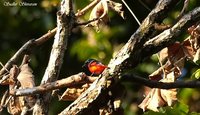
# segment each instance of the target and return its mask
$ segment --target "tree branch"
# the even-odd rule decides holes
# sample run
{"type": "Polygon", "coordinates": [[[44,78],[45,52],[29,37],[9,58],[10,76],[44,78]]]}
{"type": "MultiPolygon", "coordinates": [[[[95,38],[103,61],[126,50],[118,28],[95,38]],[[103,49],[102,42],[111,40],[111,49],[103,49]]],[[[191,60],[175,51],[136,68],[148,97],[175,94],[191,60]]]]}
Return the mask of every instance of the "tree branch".
{"type": "MultiPolygon", "coordinates": [[[[159,51],[164,47],[165,47],[174,42],[176,37],[187,28],[189,27],[196,22],[200,20],[200,7],[197,7],[197,8],[191,11],[182,17],[175,25],[168,29],[164,31],[158,35],[151,39],[147,41],[144,45],[142,53],[143,52],[154,52],[154,53],[159,51]]],[[[148,54],[149,53],[144,53],[144,56],[147,56],[148,54]]]]}
{"type": "Polygon", "coordinates": [[[200,86],[200,81],[198,80],[183,81],[179,80],[175,82],[168,83],[160,82],[152,80],[147,79],[140,76],[135,75],[131,74],[127,75],[123,75],[122,79],[120,80],[123,82],[131,82],[138,83],[138,84],[147,86],[151,88],[169,89],[176,88],[199,88],[200,86]]]}
{"type": "MultiPolygon", "coordinates": [[[[9,70],[12,66],[13,64],[17,64],[16,63],[20,58],[21,57],[26,54],[28,54],[37,46],[41,45],[49,39],[53,37],[51,36],[54,36],[57,30],[57,27],[56,27],[53,29],[48,31],[47,33],[36,39],[30,40],[23,45],[13,56],[5,65],[5,67],[0,70],[0,80],[2,76],[2,75],[6,73],[6,69],[9,70]]],[[[93,1],[87,6],[81,10],[76,13],[75,16],[79,17],[85,14],[85,12],[86,12],[91,8],[96,5],[99,1],[100,0],[95,0],[93,1]]],[[[80,25],[86,24],[90,22],[89,20],[88,22],[82,23],[80,25]]],[[[92,23],[92,20],[91,21],[92,23]]]]}
{"type": "MultiPolygon", "coordinates": [[[[57,80],[57,79],[59,75],[60,71],[63,61],[64,53],[66,49],[66,47],[72,31],[72,29],[74,26],[75,20],[75,16],[72,9],[72,0],[62,0],[61,5],[61,7],[60,11],[57,12],[57,30],[52,48],[48,65],[45,72],[41,82],[41,86],[43,84],[57,80]]],[[[49,91],[48,93],[42,94],[41,93],[41,98],[38,99],[37,102],[34,107],[33,112],[34,115],[48,114],[48,107],[49,103],[51,100],[51,94],[49,91]]]]}
{"type": "MultiPolygon", "coordinates": [[[[66,87],[73,87],[80,84],[91,83],[96,79],[96,78],[88,76],[87,75],[83,73],[79,73],[62,79],[54,82],[46,83],[42,85],[36,87],[23,89],[15,89],[10,91],[10,95],[17,96],[22,96],[39,94],[44,93],[49,91],[66,87]]],[[[121,80],[119,81],[124,82],[130,82],[135,83],[140,85],[144,85],[149,87],[152,88],[170,89],[173,88],[199,88],[200,86],[200,81],[198,80],[183,81],[179,80],[175,82],[168,83],[160,82],[152,80],[147,79],[133,74],[126,74],[128,75],[123,75],[121,80]]]]}
{"type": "Polygon", "coordinates": [[[78,73],[80,74],[73,75],[54,82],[46,83],[36,87],[24,89],[19,89],[11,90],[10,93],[11,95],[20,96],[30,95],[39,94],[54,90],[55,89],[59,89],[65,87],[73,87],[81,84],[90,83],[91,83],[97,78],[88,76],[84,73],[78,73]]]}
{"type": "MultiPolygon", "coordinates": [[[[104,71],[102,75],[100,75],[98,79],[76,100],[64,110],[60,113],[60,115],[73,114],[85,114],[92,113],[102,107],[102,106],[98,100],[101,100],[108,101],[108,99],[105,99],[105,95],[107,94],[110,87],[113,86],[120,77],[122,73],[123,72],[129,68],[132,68],[136,66],[144,59],[147,57],[141,57],[142,53],[144,53],[141,49],[143,45],[146,41],[150,39],[149,36],[153,36],[155,33],[153,32],[157,30],[154,28],[154,24],[157,23],[161,22],[167,15],[166,14],[169,10],[170,9],[175,6],[178,1],[172,0],[160,0],[156,6],[143,22],[138,30],[134,33],[126,44],[110,62],[108,65],[109,68],[108,68],[104,71]],[[110,82],[112,83],[111,84],[107,84],[107,79],[110,78],[115,78],[115,80],[110,82]]],[[[153,54],[153,52],[148,52],[149,54],[153,54]]]]}
{"type": "Polygon", "coordinates": [[[9,60],[5,65],[5,67],[3,67],[0,71],[0,80],[3,74],[5,74],[7,68],[9,70],[12,66],[12,65],[17,63],[18,59],[19,61],[21,57],[26,54],[30,54],[35,47],[36,49],[36,47],[41,45],[51,38],[54,34],[52,33],[56,32],[57,28],[54,28],[54,29],[45,34],[39,38],[38,39],[34,39],[30,40],[23,45],[9,60]]]}
{"type": "Polygon", "coordinates": [[[93,0],[91,3],[81,10],[76,13],[76,16],[79,17],[83,15],[90,9],[96,5],[100,0],[93,0]]]}

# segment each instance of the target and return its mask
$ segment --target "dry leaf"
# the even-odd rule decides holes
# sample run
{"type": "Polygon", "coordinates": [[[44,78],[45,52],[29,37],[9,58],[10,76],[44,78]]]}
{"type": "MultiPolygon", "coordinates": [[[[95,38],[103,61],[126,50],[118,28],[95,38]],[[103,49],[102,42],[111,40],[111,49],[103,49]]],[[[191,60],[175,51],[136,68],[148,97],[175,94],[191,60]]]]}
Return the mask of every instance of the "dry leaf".
{"type": "Polygon", "coordinates": [[[33,73],[32,75],[32,69],[27,65],[29,64],[24,64],[23,66],[22,64],[21,71],[18,76],[17,78],[20,83],[22,88],[31,88],[35,86],[34,77],[33,73]]]}
{"type": "Polygon", "coordinates": [[[187,40],[183,41],[182,46],[183,51],[185,55],[188,59],[193,59],[195,52],[195,50],[192,45],[190,41],[188,40],[190,39],[185,39],[187,40]]]}
{"type": "Polygon", "coordinates": [[[148,109],[155,111],[159,111],[158,110],[157,108],[163,106],[165,103],[163,99],[161,98],[160,93],[160,89],[154,88],[149,92],[149,93],[138,107],[140,107],[144,111],[148,109]]]}
{"type": "Polygon", "coordinates": [[[89,20],[96,20],[86,25],[87,26],[91,26],[96,27],[97,32],[99,29],[99,25],[102,23],[106,24],[109,20],[108,13],[109,9],[111,9],[118,13],[124,20],[124,11],[122,9],[122,4],[115,2],[114,2],[110,0],[100,0],[98,4],[93,8],[90,14],[89,20]]]}
{"type": "Polygon", "coordinates": [[[79,87],[66,88],[68,89],[62,94],[62,95],[59,99],[59,100],[68,101],[73,101],[77,99],[85,90],[89,88],[90,84],[87,83],[79,87]]]}
{"type": "MultiPolygon", "coordinates": [[[[23,89],[28,88],[33,88],[35,86],[34,75],[31,73],[33,73],[32,69],[27,65],[29,64],[25,64],[21,66],[20,70],[21,70],[17,78],[21,85],[20,89],[21,88],[23,89]]],[[[32,107],[33,107],[35,103],[36,99],[35,96],[24,96],[24,100],[27,105],[25,106],[32,107]]]]}
{"type": "Polygon", "coordinates": [[[193,52],[193,53],[191,57],[193,58],[190,58],[194,60],[192,61],[198,64],[199,64],[199,57],[200,53],[199,49],[200,45],[200,25],[198,24],[199,25],[194,25],[189,28],[188,27],[188,31],[190,35],[190,36],[188,40],[190,43],[190,45],[193,49],[192,48],[193,52]]]}
{"type": "Polygon", "coordinates": [[[198,49],[194,57],[193,62],[197,63],[198,64],[199,64],[200,58],[200,49],[198,49]]]}
{"type": "Polygon", "coordinates": [[[102,0],[92,9],[89,19],[90,20],[99,19],[95,21],[90,23],[91,24],[86,25],[89,26],[93,26],[98,28],[101,21],[102,22],[107,23],[109,19],[108,16],[108,5],[107,0],[102,0]]]}
{"type": "Polygon", "coordinates": [[[14,85],[14,84],[16,81],[16,77],[17,77],[19,73],[19,69],[16,65],[12,65],[14,66],[10,69],[10,73],[7,75],[3,76],[3,77],[0,81],[1,85],[14,85]]]}
{"type": "Polygon", "coordinates": [[[11,97],[11,98],[8,104],[7,109],[10,114],[15,115],[19,115],[21,113],[23,106],[24,103],[22,102],[24,102],[22,98],[23,97],[11,97]]]}
{"type": "MultiPolygon", "coordinates": [[[[166,103],[167,101],[167,105],[170,106],[171,106],[173,102],[177,100],[177,96],[176,98],[177,93],[177,89],[161,89],[161,96],[166,103]]],[[[174,82],[177,77],[174,72],[172,72],[168,74],[166,78],[162,79],[161,82],[167,83],[174,82]]]]}
{"type": "Polygon", "coordinates": [[[159,61],[163,64],[166,60],[168,56],[168,48],[164,48],[158,53],[159,59],[159,61]]]}
{"type": "MultiPolygon", "coordinates": [[[[181,74],[181,70],[184,66],[185,60],[185,58],[191,59],[191,60],[195,61],[199,60],[200,50],[199,51],[200,35],[200,25],[195,25],[189,28],[189,33],[192,35],[189,37],[190,38],[185,40],[181,43],[177,42],[172,45],[168,47],[163,49],[159,54],[160,60],[163,63],[166,58],[167,60],[165,64],[161,64],[164,65],[158,69],[149,76],[151,80],[152,79],[157,79],[155,80],[161,79],[160,82],[174,82],[181,74]]],[[[154,111],[158,111],[156,107],[160,107],[166,104],[166,105],[171,106],[173,102],[175,102],[177,99],[176,94],[177,96],[177,89],[161,89],[153,88],[148,94],[143,101],[139,106],[141,108],[145,111],[147,109],[153,110],[154,111]]]]}
{"type": "Polygon", "coordinates": [[[112,1],[108,0],[108,4],[109,8],[110,8],[116,12],[124,19],[125,19],[124,15],[124,11],[122,9],[122,5],[123,4],[112,1]]]}
{"type": "Polygon", "coordinates": [[[191,50],[191,46],[187,43],[189,43],[188,41],[184,41],[182,44],[178,42],[177,42],[172,45],[168,47],[163,49],[159,54],[159,59],[162,64],[161,64],[162,66],[151,74],[149,77],[151,80],[155,80],[159,81],[160,80],[168,74],[176,69],[180,71],[175,71],[177,75],[177,78],[181,73],[181,71],[184,66],[185,60],[186,57],[190,58],[194,50],[191,50]],[[163,63],[165,59],[166,60],[167,58],[167,60],[164,65],[163,63]]]}
{"type": "MultiPolygon", "coordinates": [[[[139,106],[144,111],[148,109],[150,110],[157,111],[158,111],[158,107],[161,107],[165,105],[171,106],[173,102],[175,102],[177,99],[176,94],[177,96],[177,90],[175,89],[162,89],[155,88],[151,89],[147,96],[145,98],[139,106]]],[[[164,78],[159,82],[163,82],[167,83],[170,82],[174,82],[177,77],[175,73],[176,72],[172,72],[168,74],[167,74],[166,78],[164,78]]]]}
{"type": "Polygon", "coordinates": [[[191,36],[190,35],[190,40],[191,44],[196,51],[198,49],[200,44],[199,45],[200,41],[200,24],[196,24],[194,25],[189,28],[188,27],[188,32],[191,36]]]}

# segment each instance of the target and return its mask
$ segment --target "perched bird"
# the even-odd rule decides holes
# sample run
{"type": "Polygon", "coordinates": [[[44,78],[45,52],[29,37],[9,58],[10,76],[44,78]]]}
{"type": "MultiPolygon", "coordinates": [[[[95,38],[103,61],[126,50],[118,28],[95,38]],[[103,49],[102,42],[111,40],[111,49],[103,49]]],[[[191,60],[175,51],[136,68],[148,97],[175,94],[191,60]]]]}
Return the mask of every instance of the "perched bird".
{"type": "Polygon", "coordinates": [[[96,76],[100,75],[104,70],[106,67],[107,69],[107,66],[102,64],[101,62],[94,59],[89,59],[87,60],[86,60],[83,66],[82,66],[84,70],[87,75],[94,76],[92,75],[96,76]]]}

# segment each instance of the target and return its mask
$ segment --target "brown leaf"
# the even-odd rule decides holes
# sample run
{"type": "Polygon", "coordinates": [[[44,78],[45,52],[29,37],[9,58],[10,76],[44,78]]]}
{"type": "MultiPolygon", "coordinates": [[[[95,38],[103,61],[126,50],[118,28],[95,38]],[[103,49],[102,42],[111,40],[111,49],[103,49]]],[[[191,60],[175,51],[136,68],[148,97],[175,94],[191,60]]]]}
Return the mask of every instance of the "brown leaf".
{"type": "Polygon", "coordinates": [[[179,42],[175,42],[174,44],[168,47],[168,53],[169,57],[168,55],[169,60],[173,63],[172,64],[181,58],[185,56],[184,52],[181,47],[181,43],[179,42]]]}
{"type": "Polygon", "coordinates": [[[149,78],[152,80],[156,80],[158,81],[162,79],[162,77],[164,77],[168,74],[173,71],[176,72],[177,76],[176,74],[177,77],[180,76],[181,72],[181,70],[184,66],[185,60],[185,58],[189,56],[191,54],[190,50],[191,52],[190,46],[186,43],[188,42],[186,42],[182,44],[181,44],[178,42],[176,42],[176,43],[172,45],[167,48],[164,48],[159,54],[159,59],[162,64],[161,64],[162,66],[151,74],[150,76],[149,74],[149,78]],[[167,58],[167,60],[164,65],[163,63],[165,59],[166,60],[167,58]],[[179,71],[174,71],[174,70],[178,70],[179,71]]]}
{"type": "Polygon", "coordinates": [[[10,73],[7,75],[3,76],[3,77],[0,81],[1,85],[14,85],[14,84],[16,81],[16,77],[17,77],[19,73],[19,69],[16,65],[12,65],[14,66],[10,69],[10,73]]]}
{"type": "Polygon", "coordinates": [[[10,114],[15,115],[19,115],[21,112],[24,105],[23,97],[11,97],[11,98],[8,104],[7,109],[10,114]]]}
{"type": "Polygon", "coordinates": [[[62,94],[62,95],[59,99],[59,100],[68,101],[73,101],[77,99],[85,90],[89,88],[90,84],[87,83],[79,87],[66,88],[68,89],[62,94]]]}
{"type": "Polygon", "coordinates": [[[90,23],[91,24],[86,25],[89,26],[93,26],[98,28],[99,27],[99,23],[102,22],[106,23],[106,21],[107,23],[109,19],[108,16],[108,5],[107,0],[102,0],[92,9],[89,19],[90,20],[99,19],[95,21],[90,23]]]}
{"type": "Polygon", "coordinates": [[[167,89],[161,89],[161,96],[166,103],[167,101],[167,105],[170,106],[172,106],[173,102],[175,102],[177,99],[176,94],[177,96],[177,89],[171,89],[165,90],[167,89]]]}
{"type": "Polygon", "coordinates": [[[182,49],[185,55],[188,59],[193,59],[195,52],[195,50],[192,46],[191,42],[190,42],[188,38],[187,40],[183,41],[182,45],[182,49]]]}
{"type": "Polygon", "coordinates": [[[190,40],[191,44],[196,51],[200,46],[199,42],[200,44],[200,24],[196,24],[194,25],[189,28],[188,27],[188,32],[191,36],[190,35],[190,40]]]}
{"type": "Polygon", "coordinates": [[[17,79],[18,79],[20,83],[22,88],[31,88],[35,86],[34,77],[33,73],[32,75],[32,69],[27,65],[29,64],[26,64],[22,65],[21,69],[20,67],[21,71],[18,76],[17,79]]]}
{"type": "MultiPolygon", "coordinates": [[[[177,96],[176,98],[177,93],[177,89],[161,89],[161,96],[166,103],[167,101],[167,105],[170,106],[171,106],[173,102],[177,100],[177,96]]],[[[174,82],[177,76],[176,76],[174,72],[172,72],[168,74],[166,78],[162,79],[161,82],[167,83],[174,82]]]]}
{"type": "MultiPolygon", "coordinates": [[[[33,88],[35,86],[34,75],[31,73],[33,73],[32,69],[27,65],[29,64],[25,64],[21,66],[20,70],[21,70],[17,78],[21,85],[20,89],[21,88],[23,89],[28,88],[33,88]]],[[[24,96],[24,100],[26,104],[26,106],[31,107],[33,107],[35,103],[36,99],[36,97],[34,96],[24,96]]]]}
{"type": "Polygon", "coordinates": [[[122,5],[123,4],[112,1],[108,0],[108,4],[109,8],[110,8],[116,12],[124,19],[125,19],[124,15],[124,11],[122,9],[122,5]]]}
{"type": "Polygon", "coordinates": [[[158,53],[160,62],[163,64],[166,60],[168,56],[168,48],[164,48],[158,53]]]}
{"type": "Polygon", "coordinates": [[[194,57],[193,62],[197,63],[198,64],[199,64],[200,58],[200,49],[198,49],[194,57]]]}
{"type": "Polygon", "coordinates": [[[148,109],[155,111],[159,111],[158,110],[157,108],[163,106],[165,103],[163,99],[161,98],[160,93],[160,89],[154,88],[149,92],[149,93],[138,107],[140,107],[144,111],[148,109]]]}
{"type": "MultiPolygon", "coordinates": [[[[177,99],[176,94],[177,96],[177,90],[175,89],[162,89],[155,88],[151,89],[147,96],[145,98],[139,106],[144,111],[148,109],[150,110],[157,111],[158,111],[157,107],[161,107],[165,105],[171,106],[173,102],[175,102],[177,99]]],[[[161,80],[159,81],[162,82],[174,82],[177,76],[176,77],[175,72],[170,72],[172,73],[167,74],[167,76],[161,80]]]]}

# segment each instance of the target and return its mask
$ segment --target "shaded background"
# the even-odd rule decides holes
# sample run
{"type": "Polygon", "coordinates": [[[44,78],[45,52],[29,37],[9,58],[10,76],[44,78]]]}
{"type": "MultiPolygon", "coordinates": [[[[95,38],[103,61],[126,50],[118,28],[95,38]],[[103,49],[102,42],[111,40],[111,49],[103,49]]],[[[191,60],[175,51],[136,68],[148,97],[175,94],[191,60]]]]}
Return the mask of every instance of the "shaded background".
{"type": "MultiPolygon", "coordinates": [[[[29,40],[38,38],[52,29],[56,27],[56,13],[59,8],[60,0],[39,0],[41,1],[31,0],[26,1],[20,0],[1,0],[0,3],[0,61],[4,64],[8,61],[21,46],[29,40]],[[20,2],[37,3],[37,6],[32,7],[24,6],[4,6],[5,1],[11,3],[15,2],[19,3],[20,2]]],[[[112,57],[128,40],[138,27],[138,25],[128,10],[124,6],[125,15],[126,19],[124,21],[116,12],[109,12],[110,22],[106,25],[100,26],[100,32],[96,32],[93,28],[78,27],[73,30],[72,38],[69,40],[69,44],[65,54],[64,61],[59,79],[82,71],[81,67],[85,60],[89,58],[94,58],[99,60],[106,64],[107,64],[112,57]]],[[[36,49],[31,56],[31,66],[34,72],[37,86],[39,85],[47,65],[53,41],[53,38],[36,49]]],[[[126,115],[131,115],[142,114],[142,111],[136,106],[143,100],[143,87],[141,84],[131,83],[123,83],[127,90],[123,105],[126,115]]],[[[200,95],[198,89],[180,89],[178,95],[180,103],[187,104],[183,106],[193,111],[200,112],[200,95]]],[[[147,16],[150,11],[142,4],[144,3],[149,9],[153,9],[158,0],[127,0],[127,3],[138,18],[141,21],[147,16]]],[[[133,72],[145,78],[159,67],[157,56],[153,56],[134,69],[130,69],[129,72],[133,72]]],[[[50,115],[55,115],[62,111],[71,102],[57,101],[57,98],[54,98],[50,106],[50,115]]],[[[181,2],[168,14],[168,18],[165,19],[163,23],[170,24],[174,21],[180,12],[183,2],[181,2]]],[[[191,62],[187,62],[186,67],[183,72],[184,74],[182,79],[186,79],[190,77],[193,72],[200,67],[191,62]]],[[[75,13],[79,9],[85,8],[84,7],[91,2],[87,0],[82,1],[78,0],[74,0],[75,13]]],[[[188,11],[200,5],[200,0],[190,0],[188,11]]],[[[84,21],[88,20],[90,11],[87,14],[79,18],[80,21],[84,21]]],[[[184,39],[188,34],[184,34],[181,38],[176,38],[180,41],[184,39]]],[[[6,86],[1,86],[1,92],[5,91],[6,86]]],[[[1,97],[4,93],[0,93],[1,97]]],[[[117,2],[122,2],[118,0],[117,2]]]]}

